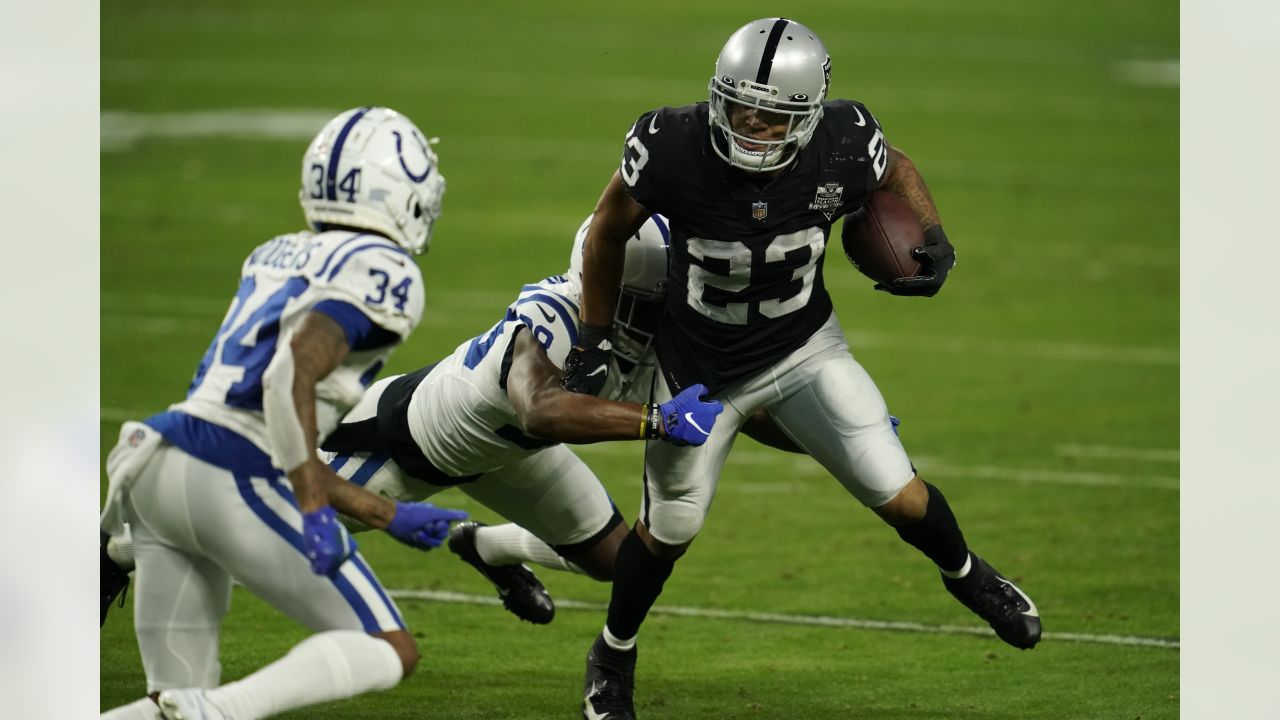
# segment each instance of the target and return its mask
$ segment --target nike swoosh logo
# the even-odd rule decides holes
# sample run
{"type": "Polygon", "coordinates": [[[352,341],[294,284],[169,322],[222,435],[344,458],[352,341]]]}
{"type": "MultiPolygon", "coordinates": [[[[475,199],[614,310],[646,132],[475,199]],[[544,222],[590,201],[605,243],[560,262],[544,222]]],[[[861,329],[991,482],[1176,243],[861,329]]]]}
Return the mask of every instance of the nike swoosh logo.
{"type": "Polygon", "coordinates": [[[655,114],[652,119],[649,128],[649,134],[656,134],[659,130],[656,123],[657,123],[658,116],[655,114]]]}
{"type": "Polygon", "coordinates": [[[684,419],[691,425],[703,434],[709,436],[709,432],[705,430],[698,425],[693,418],[692,413],[686,412],[684,415],[684,419]]]}
{"type": "Polygon", "coordinates": [[[583,701],[583,707],[584,717],[588,720],[608,720],[608,715],[604,714],[598,713],[590,702],[590,698],[596,694],[597,690],[597,685],[593,682],[592,686],[588,691],[583,701]]]}
{"type": "Polygon", "coordinates": [[[1023,614],[1032,617],[1039,617],[1038,610],[1033,601],[1019,588],[1013,583],[1004,578],[1005,582],[1020,596],[1025,600],[1029,607],[1029,610],[1022,613],[1023,614]]]}
{"type": "Polygon", "coordinates": [[[866,125],[866,121],[864,116],[856,106],[852,108],[858,116],[858,120],[854,124],[859,127],[862,127],[866,125]]]}
{"type": "Polygon", "coordinates": [[[607,369],[605,365],[600,365],[594,370],[586,375],[586,377],[593,377],[598,374],[602,372],[607,372],[607,369]]]}
{"type": "Polygon", "coordinates": [[[547,311],[543,306],[539,305],[537,307],[545,319],[549,323],[555,323],[555,316],[547,311]]]}

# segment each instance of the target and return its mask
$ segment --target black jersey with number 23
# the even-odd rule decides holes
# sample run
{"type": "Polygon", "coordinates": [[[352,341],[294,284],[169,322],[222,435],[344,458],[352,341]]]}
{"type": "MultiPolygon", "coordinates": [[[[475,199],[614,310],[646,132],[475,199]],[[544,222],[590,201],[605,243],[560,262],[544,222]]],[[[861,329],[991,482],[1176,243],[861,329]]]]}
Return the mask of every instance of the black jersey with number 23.
{"type": "Polygon", "coordinates": [[[670,220],[669,283],[664,317],[656,342],[659,359],[672,392],[701,381],[714,393],[771,366],[800,346],[825,323],[833,308],[820,271],[833,220],[861,207],[886,170],[888,148],[878,122],[864,106],[854,101],[836,100],[824,103],[824,115],[811,140],[792,164],[775,177],[761,177],[732,167],[717,155],[711,144],[707,103],[660,109],[642,115],[626,138],[619,172],[629,194],[649,211],[666,215],[670,220]]]}

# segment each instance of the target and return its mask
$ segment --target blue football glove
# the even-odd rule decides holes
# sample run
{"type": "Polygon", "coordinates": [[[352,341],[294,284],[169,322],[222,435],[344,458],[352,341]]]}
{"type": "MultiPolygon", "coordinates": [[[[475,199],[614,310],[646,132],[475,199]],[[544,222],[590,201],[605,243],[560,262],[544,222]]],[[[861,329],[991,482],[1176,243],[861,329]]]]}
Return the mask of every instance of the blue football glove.
{"type": "Polygon", "coordinates": [[[330,506],[326,506],[321,509],[303,514],[303,544],[313,572],[319,575],[334,576],[344,561],[357,551],[357,545],[346,529],[337,519],[336,511],[330,506]]]}
{"type": "Polygon", "coordinates": [[[706,442],[714,426],[717,417],[724,409],[722,403],[717,400],[702,400],[701,396],[707,393],[706,385],[696,384],[687,388],[672,399],[658,406],[660,421],[666,434],[663,439],[679,446],[699,446],[706,442]]]}
{"type": "Polygon", "coordinates": [[[584,324],[581,328],[577,345],[571,347],[565,360],[562,378],[562,387],[568,391],[598,396],[603,389],[608,376],[608,366],[612,348],[609,338],[611,330],[608,326],[601,327],[584,324]]]}
{"type": "Polygon", "coordinates": [[[468,514],[463,511],[439,508],[427,502],[413,503],[405,503],[397,502],[395,515],[385,531],[401,542],[418,549],[429,550],[441,545],[448,537],[451,521],[467,519],[468,514]]]}

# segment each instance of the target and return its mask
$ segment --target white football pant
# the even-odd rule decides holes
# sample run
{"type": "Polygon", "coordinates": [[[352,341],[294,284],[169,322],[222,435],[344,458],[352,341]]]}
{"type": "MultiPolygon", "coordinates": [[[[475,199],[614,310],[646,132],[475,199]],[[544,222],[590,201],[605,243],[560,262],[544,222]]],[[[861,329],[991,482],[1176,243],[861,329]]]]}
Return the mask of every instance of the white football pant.
{"type": "MultiPolygon", "coordinates": [[[[663,441],[649,440],[645,456],[646,477],[641,516],[653,536],[665,544],[680,545],[696,537],[709,511],[723,464],[745,419],[762,407],[788,436],[841,483],[855,498],[870,508],[888,503],[913,478],[912,466],[892,426],[884,400],[868,373],[852,358],[842,331],[834,315],[803,345],[774,366],[717,394],[725,406],[705,444],[697,447],[679,447],[663,441]]],[[[665,402],[673,397],[663,380],[656,381],[655,402],[665,402]]]]}

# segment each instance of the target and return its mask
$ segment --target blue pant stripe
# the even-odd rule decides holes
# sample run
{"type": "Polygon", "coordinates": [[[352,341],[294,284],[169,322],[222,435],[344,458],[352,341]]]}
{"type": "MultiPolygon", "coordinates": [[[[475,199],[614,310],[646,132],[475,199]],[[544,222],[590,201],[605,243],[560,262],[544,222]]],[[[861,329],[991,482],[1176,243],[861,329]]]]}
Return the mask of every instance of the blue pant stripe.
{"type": "MultiPolygon", "coordinates": [[[[252,511],[275,532],[298,551],[305,559],[306,553],[302,535],[283,518],[278,515],[254,492],[250,476],[234,474],[239,492],[252,511]]],[[[371,610],[349,580],[339,575],[329,578],[358,616],[366,632],[377,632],[381,630],[371,610]]],[[[297,508],[297,502],[292,493],[279,481],[268,482],[274,490],[297,508]]]]}
{"type": "Polygon", "coordinates": [[[366,485],[376,472],[382,468],[390,459],[388,455],[372,455],[365,460],[363,465],[355,472],[351,475],[350,482],[362,487],[366,485]]]}
{"type": "Polygon", "coordinates": [[[352,457],[351,455],[340,454],[334,457],[329,463],[329,467],[335,472],[340,471],[352,457]]]}
{"type": "Polygon", "coordinates": [[[363,574],[379,595],[387,609],[392,615],[401,629],[408,629],[396,607],[386,594],[381,584],[373,574],[371,569],[363,559],[357,556],[353,556],[349,562],[353,563],[357,570],[363,574]]]}

